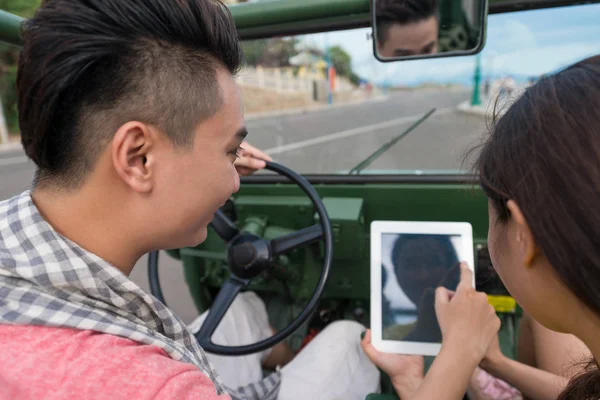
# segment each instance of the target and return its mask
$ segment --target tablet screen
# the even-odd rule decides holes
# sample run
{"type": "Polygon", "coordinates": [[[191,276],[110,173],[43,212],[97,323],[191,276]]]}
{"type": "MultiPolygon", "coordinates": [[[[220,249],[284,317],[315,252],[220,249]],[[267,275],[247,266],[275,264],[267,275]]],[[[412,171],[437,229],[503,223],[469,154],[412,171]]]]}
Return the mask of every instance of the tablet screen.
{"type": "Polygon", "coordinates": [[[440,285],[454,291],[460,279],[460,261],[467,259],[461,252],[464,248],[461,234],[411,234],[383,233],[381,237],[382,286],[381,290],[382,330],[382,340],[441,343],[441,334],[434,309],[435,289],[440,285]]]}

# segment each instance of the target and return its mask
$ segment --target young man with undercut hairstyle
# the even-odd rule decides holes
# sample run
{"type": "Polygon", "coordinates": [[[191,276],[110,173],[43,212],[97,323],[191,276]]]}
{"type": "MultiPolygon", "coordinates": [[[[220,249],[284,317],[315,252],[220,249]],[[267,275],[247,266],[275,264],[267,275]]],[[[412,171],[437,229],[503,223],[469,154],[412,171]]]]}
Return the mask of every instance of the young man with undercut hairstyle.
{"type": "MultiPolygon", "coordinates": [[[[361,399],[378,388],[379,374],[359,346],[362,325],[342,321],[327,328],[294,359],[280,346],[256,355],[225,359],[205,354],[188,328],[174,313],[127,278],[139,257],[153,250],[195,246],[204,241],[213,215],[240,186],[239,176],[263,167],[266,155],[243,142],[246,136],[240,92],[233,78],[244,60],[233,19],[227,8],[216,0],[49,0],[23,28],[24,44],[18,64],[18,105],[23,148],[37,167],[32,189],[0,203],[0,366],[0,399],[229,399],[281,399],[330,398],[361,399]],[[261,367],[287,364],[263,379],[261,367]]],[[[219,344],[238,345],[259,341],[272,334],[264,305],[253,293],[244,293],[235,301],[212,339],[219,344]]]]}

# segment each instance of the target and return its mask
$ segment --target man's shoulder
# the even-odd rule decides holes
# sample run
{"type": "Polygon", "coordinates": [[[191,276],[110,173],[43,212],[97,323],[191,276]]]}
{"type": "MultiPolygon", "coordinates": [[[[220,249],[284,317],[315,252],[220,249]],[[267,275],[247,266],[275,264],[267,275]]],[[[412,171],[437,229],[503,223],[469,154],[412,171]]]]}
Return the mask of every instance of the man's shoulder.
{"type": "Polygon", "coordinates": [[[15,227],[15,223],[20,222],[21,216],[20,214],[27,211],[29,207],[31,197],[29,191],[26,191],[20,194],[4,200],[0,200],[0,251],[2,248],[2,238],[8,235],[11,236],[15,227]]]}
{"type": "Polygon", "coordinates": [[[158,398],[191,398],[218,399],[213,383],[193,365],[173,360],[159,347],[139,343],[129,339],[108,334],[67,328],[31,326],[0,325],[0,336],[4,338],[0,344],[0,365],[12,365],[0,371],[0,381],[8,383],[8,398],[48,398],[47,393],[53,393],[50,399],[66,398],[77,392],[79,397],[93,399],[110,397],[116,399],[143,398],[147,397],[158,398]]]}
{"type": "Polygon", "coordinates": [[[0,200],[0,220],[5,219],[7,216],[7,212],[9,208],[9,205],[11,201],[13,198],[8,198],[10,199],[0,200]]]}
{"type": "MultiPolygon", "coordinates": [[[[76,346],[81,350],[93,351],[99,349],[105,351],[109,351],[115,348],[134,346],[142,346],[138,343],[129,339],[99,332],[63,327],[5,324],[0,323],[0,335],[5,339],[0,343],[0,347],[17,347],[27,343],[27,351],[36,353],[43,352],[50,352],[63,349],[65,347],[76,346]]],[[[160,348],[156,347],[159,353],[166,355],[160,348]]]]}
{"type": "Polygon", "coordinates": [[[24,203],[22,202],[27,202],[31,195],[29,189],[19,194],[9,198],[0,200],[0,220],[8,217],[10,211],[18,205],[24,203]]]}
{"type": "Polygon", "coordinates": [[[138,364],[154,357],[160,362],[163,358],[165,362],[171,360],[163,350],[155,346],[144,345],[129,339],[99,332],[62,327],[27,325],[12,325],[0,324],[0,335],[3,339],[0,343],[0,364],[4,364],[13,355],[22,361],[17,368],[26,368],[35,366],[39,361],[44,360],[49,361],[42,367],[52,369],[52,365],[68,368],[71,363],[78,366],[91,366],[98,363],[102,363],[104,367],[97,371],[116,367],[125,360],[138,364]]]}

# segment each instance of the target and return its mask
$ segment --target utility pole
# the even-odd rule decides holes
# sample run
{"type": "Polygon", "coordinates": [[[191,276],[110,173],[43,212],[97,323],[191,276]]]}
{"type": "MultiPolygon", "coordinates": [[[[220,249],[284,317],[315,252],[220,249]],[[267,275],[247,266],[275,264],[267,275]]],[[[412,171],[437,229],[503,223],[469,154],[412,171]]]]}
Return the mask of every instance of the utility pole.
{"type": "Polygon", "coordinates": [[[326,73],[327,77],[327,83],[328,103],[329,105],[333,104],[333,100],[332,85],[333,85],[332,78],[332,64],[329,49],[329,43],[328,39],[329,37],[328,33],[324,33],[325,45],[325,60],[327,64],[327,69],[326,73]]]}
{"type": "Polygon", "coordinates": [[[0,144],[7,144],[9,143],[9,139],[7,126],[5,117],[4,110],[1,98],[0,99],[0,144]]]}
{"type": "Polygon", "coordinates": [[[476,55],[476,66],[474,76],[474,80],[473,85],[474,85],[472,98],[471,103],[472,106],[481,105],[480,89],[481,73],[481,54],[476,55]]]}

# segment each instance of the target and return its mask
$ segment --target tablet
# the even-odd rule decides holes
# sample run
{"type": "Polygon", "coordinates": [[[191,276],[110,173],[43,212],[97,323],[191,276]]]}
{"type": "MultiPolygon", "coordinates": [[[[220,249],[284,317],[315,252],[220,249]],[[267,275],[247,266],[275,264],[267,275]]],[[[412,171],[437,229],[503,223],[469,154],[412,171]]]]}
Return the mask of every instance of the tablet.
{"type": "MultiPolygon", "coordinates": [[[[473,271],[474,265],[472,227],[469,223],[459,222],[418,222],[374,221],[371,225],[371,325],[373,346],[381,352],[434,356],[439,353],[441,346],[441,334],[435,313],[435,289],[440,285],[454,291],[460,279],[460,262],[464,260],[473,271]]],[[[473,275],[473,286],[476,279],[473,275]]]]}

